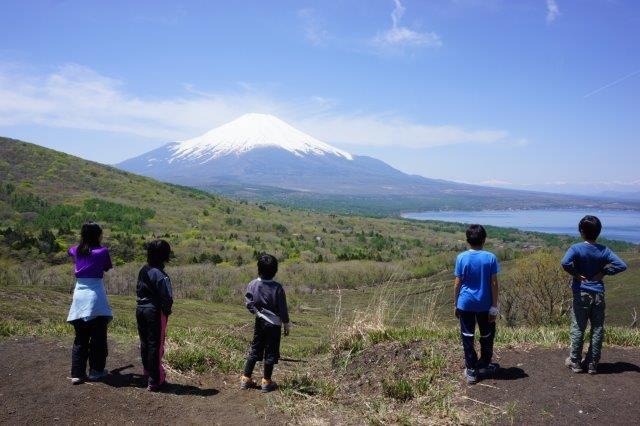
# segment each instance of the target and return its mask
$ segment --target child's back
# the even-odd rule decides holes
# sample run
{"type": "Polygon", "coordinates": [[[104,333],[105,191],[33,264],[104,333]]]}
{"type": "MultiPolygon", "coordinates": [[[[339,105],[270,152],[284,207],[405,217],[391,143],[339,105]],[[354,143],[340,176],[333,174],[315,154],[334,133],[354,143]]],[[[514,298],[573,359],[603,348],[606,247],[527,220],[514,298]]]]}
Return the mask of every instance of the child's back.
{"type": "Polygon", "coordinates": [[[75,266],[74,271],[76,279],[72,303],[66,320],[74,326],[75,336],[72,354],[72,383],[81,384],[85,379],[96,380],[103,378],[108,372],[105,368],[108,351],[107,330],[108,324],[113,316],[108,300],[103,281],[104,273],[113,267],[108,249],[101,246],[102,230],[98,224],[91,222],[86,222],[81,229],[81,238],[80,245],[69,248],[68,253],[74,260],[75,266]],[[86,377],[86,366],[89,360],[90,374],[86,377]]]}
{"type": "Polygon", "coordinates": [[[498,264],[496,256],[492,253],[484,250],[475,250],[471,249],[459,254],[456,260],[455,271],[455,276],[461,278],[461,284],[460,293],[458,299],[458,308],[466,311],[481,312],[488,311],[492,305],[491,277],[498,272],[498,264]]]}
{"type": "Polygon", "coordinates": [[[604,245],[593,242],[584,241],[573,245],[569,248],[561,262],[564,269],[573,276],[572,286],[573,292],[581,291],[604,292],[604,284],[602,275],[613,275],[626,269],[625,263],[610,249],[604,245]],[[580,279],[581,276],[586,279],[580,279]]]}
{"type": "Polygon", "coordinates": [[[561,262],[563,269],[573,276],[572,282],[573,298],[571,316],[571,348],[570,355],[565,361],[565,365],[577,373],[583,372],[585,363],[590,374],[595,374],[597,370],[597,365],[601,357],[601,351],[604,334],[605,308],[604,287],[604,276],[613,275],[625,270],[627,266],[613,251],[601,244],[595,243],[602,229],[601,221],[595,216],[586,215],[580,222],[578,227],[584,242],[572,245],[567,251],[561,262]],[[591,326],[590,343],[585,359],[582,358],[584,336],[588,322],[591,326]]]}
{"type": "Polygon", "coordinates": [[[281,284],[273,280],[265,280],[261,278],[257,278],[250,282],[247,287],[246,298],[246,306],[252,313],[256,314],[261,312],[265,309],[275,314],[282,323],[288,323],[289,319],[285,293],[281,284]]]}
{"type": "Polygon", "coordinates": [[[487,374],[493,374],[499,365],[492,363],[493,343],[495,335],[495,319],[498,314],[497,306],[499,290],[497,276],[499,266],[496,256],[492,253],[482,249],[486,240],[486,230],[480,225],[470,225],[466,232],[467,241],[471,248],[457,256],[455,267],[454,298],[455,315],[460,321],[461,337],[465,357],[466,377],[468,383],[473,384],[477,382],[480,370],[487,374]],[[474,338],[476,323],[480,331],[480,337],[481,355],[479,360],[474,345],[474,338]]]}
{"type": "Polygon", "coordinates": [[[173,299],[171,280],[164,270],[164,264],[170,260],[171,248],[168,242],[164,240],[154,240],[147,245],[147,263],[139,272],[136,293],[137,297],[136,318],[140,340],[140,350],[144,373],[147,378],[147,390],[156,392],[165,382],[166,374],[162,363],[168,318],[172,311],[173,299]]]}
{"type": "Polygon", "coordinates": [[[289,334],[290,324],[285,292],[282,286],[273,279],[278,269],[277,259],[273,256],[265,254],[258,259],[258,271],[259,277],[248,284],[245,296],[245,305],[250,312],[255,315],[254,334],[241,379],[241,389],[248,389],[258,386],[251,378],[256,362],[264,360],[264,373],[261,388],[263,392],[269,392],[276,389],[277,385],[272,379],[274,365],[278,363],[280,355],[280,341],[283,324],[285,336],[289,334]]]}

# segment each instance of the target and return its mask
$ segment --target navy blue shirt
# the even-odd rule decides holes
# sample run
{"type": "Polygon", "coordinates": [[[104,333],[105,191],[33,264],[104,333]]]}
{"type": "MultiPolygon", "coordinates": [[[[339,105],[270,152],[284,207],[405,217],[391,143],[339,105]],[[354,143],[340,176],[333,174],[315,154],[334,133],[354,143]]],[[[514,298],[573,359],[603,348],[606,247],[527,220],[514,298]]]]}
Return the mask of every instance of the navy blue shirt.
{"type": "Polygon", "coordinates": [[[254,314],[263,310],[267,309],[277,315],[284,324],[290,322],[285,292],[281,284],[273,280],[265,280],[258,278],[248,284],[245,296],[245,304],[248,310],[254,314]]]}
{"type": "Polygon", "coordinates": [[[592,278],[599,273],[606,275],[614,275],[627,269],[627,265],[611,250],[606,246],[595,243],[583,242],[572,245],[567,251],[561,262],[563,269],[574,277],[572,284],[572,288],[574,292],[585,291],[604,293],[604,284],[603,280],[596,280],[592,278]],[[584,282],[575,277],[581,275],[587,278],[584,282]]]}
{"type": "Polygon", "coordinates": [[[500,269],[496,256],[490,252],[482,250],[468,250],[458,255],[456,260],[455,271],[455,276],[461,280],[461,287],[456,307],[461,310],[475,312],[489,312],[493,301],[491,283],[492,276],[498,273],[500,269]]]}

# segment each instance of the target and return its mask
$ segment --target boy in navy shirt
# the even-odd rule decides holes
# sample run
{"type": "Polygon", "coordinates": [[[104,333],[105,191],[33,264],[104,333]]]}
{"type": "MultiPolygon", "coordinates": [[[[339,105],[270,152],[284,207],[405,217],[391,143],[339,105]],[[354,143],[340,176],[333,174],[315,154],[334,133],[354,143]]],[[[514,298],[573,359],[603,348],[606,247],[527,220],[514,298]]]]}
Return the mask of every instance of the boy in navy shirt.
{"type": "Polygon", "coordinates": [[[275,257],[265,253],[258,259],[258,278],[249,283],[245,296],[245,305],[250,312],[255,315],[254,335],[241,379],[241,389],[248,389],[257,387],[256,383],[251,378],[256,362],[264,360],[264,372],[261,387],[262,392],[270,392],[276,389],[277,385],[272,379],[274,365],[278,363],[281,335],[283,326],[285,337],[290,333],[290,323],[285,292],[281,284],[273,280],[278,270],[278,263],[275,257]]]}
{"type": "Polygon", "coordinates": [[[562,268],[572,276],[573,306],[571,317],[571,351],[564,364],[574,372],[578,373],[583,371],[582,356],[584,334],[588,321],[591,325],[590,343],[585,360],[589,374],[597,374],[597,365],[600,359],[604,330],[605,307],[603,278],[608,275],[614,275],[625,270],[627,266],[612,250],[596,242],[602,228],[600,220],[594,216],[586,215],[579,223],[579,230],[584,242],[572,245],[568,250],[561,262],[562,268]]]}
{"type": "Polygon", "coordinates": [[[465,365],[465,376],[468,384],[476,384],[480,374],[489,375],[494,373],[498,365],[491,362],[493,354],[493,346],[495,335],[499,288],[497,278],[497,274],[500,269],[496,256],[492,253],[482,250],[487,236],[485,228],[480,225],[470,225],[466,231],[466,236],[470,249],[458,255],[456,259],[454,293],[455,316],[460,320],[462,342],[464,351],[465,365]],[[474,345],[475,324],[479,324],[481,355],[479,360],[474,345]]]}

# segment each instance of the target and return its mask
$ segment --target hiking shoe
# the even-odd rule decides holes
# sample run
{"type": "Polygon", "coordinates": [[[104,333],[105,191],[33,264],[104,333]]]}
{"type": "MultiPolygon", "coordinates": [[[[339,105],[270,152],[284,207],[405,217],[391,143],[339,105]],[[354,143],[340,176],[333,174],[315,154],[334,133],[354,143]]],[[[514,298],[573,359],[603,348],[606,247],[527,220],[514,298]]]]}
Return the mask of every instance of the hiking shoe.
{"type": "Polygon", "coordinates": [[[468,385],[473,385],[477,383],[478,381],[478,375],[477,370],[473,369],[466,368],[465,371],[465,377],[468,385]]]}
{"type": "Polygon", "coordinates": [[[83,383],[85,380],[85,378],[79,378],[75,377],[71,379],[71,383],[74,385],[78,385],[83,383]]]}
{"type": "Polygon", "coordinates": [[[102,379],[107,376],[109,372],[108,371],[107,369],[101,370],[103,371],[90,370],[90,375],[89,373],[88,380],[91,381],[98,381],[102,379]]]}
{"type": "Polygon", "coordinates": [[[579,373],[583,372],[582,364],[578,361],[574,361],[570,358],[572,357],[567,357],[565,361],[565,366],[569,368],[575,373],[579,373]]]}
{"type": "Polygon", "coordinates": [[[152,384],[148,384],[147,389],[147,391],[152,392],[156,392],[160,391],[160,385],[152,384]]]}
{"type": "Polygon", "coordinates": [[[240,384],[240,388],[243,390],[253,389],[258,387],[255,381],[250,377],[244,376],[244,374],[241,378],[240,384]]]}
{"type": "Polygon", "coordinates": [[[588,374],[593,375],[597,374],[597,362],[593,361],[588,363],[588,374]]]}
{"type": "Polygon", "coordinates": [[[266,393],[271,392],[277,389],[277,383],[274,381],[270,380],[262,379],[261,390],[261,392],[266,393]]]}
{"type": "Polygon", "coordinates": [[[481,367],[478,368],[478,375],[482,377],[493,377],[498,369],[501,367],[498,363],[490,363],[485,366],[481,367]]]}

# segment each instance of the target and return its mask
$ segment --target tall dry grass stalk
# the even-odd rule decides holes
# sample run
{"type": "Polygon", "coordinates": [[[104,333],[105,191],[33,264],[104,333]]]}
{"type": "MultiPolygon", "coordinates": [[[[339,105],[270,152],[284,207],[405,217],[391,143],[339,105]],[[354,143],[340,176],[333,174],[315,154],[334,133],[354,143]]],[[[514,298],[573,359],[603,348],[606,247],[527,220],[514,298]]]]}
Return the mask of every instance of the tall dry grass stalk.
{"type": "Polygon", "coordinates": [[[442,301],[442,296],[448,281],[430,282],[426,279],[420,280],[407,280],[406,276],[402,270],[396,270],[388,276],[384,284],[376,287],[365,308],[347,312],[343,305],[342,290],[337,289],[337,302],[335,310],[334,325],[331,341],[331,347],[334,352],[356,348],[368,340],[371,333],[384,331],[390,327],[407,326],[432,327],[436,325],[436,319],[438,315],[438,308],[442,301]]]}

